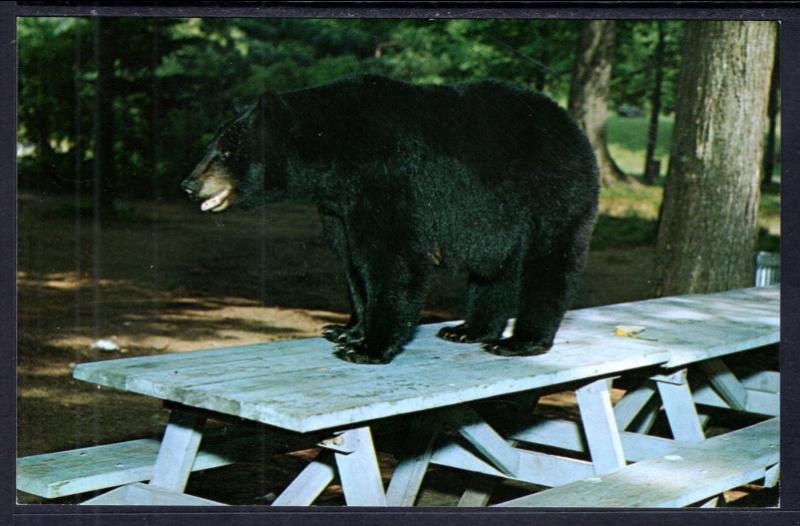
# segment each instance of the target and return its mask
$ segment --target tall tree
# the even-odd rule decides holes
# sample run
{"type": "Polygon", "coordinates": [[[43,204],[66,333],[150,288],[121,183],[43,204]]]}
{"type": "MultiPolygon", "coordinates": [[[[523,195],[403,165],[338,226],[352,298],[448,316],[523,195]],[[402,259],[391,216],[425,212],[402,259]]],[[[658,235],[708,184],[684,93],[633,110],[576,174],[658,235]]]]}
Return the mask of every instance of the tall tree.
{"type": "Polygon", "coordinates": [[[578,41],[578,46],[569,93],[569,112],[585,131],[597,157],[602,185],[609,185],[630,180],[616,164],[608,151],[607,138],[607,122],[609,98],[609,83],[611,74],[615,34],[614,20],[592,20],[584,23],[578,41]]]}
{"type": "Polygon", "coordinates": [[[776,136],[777,116],[779,107],[780,85],[780,26],[776,25],[775,38],[775,47],[771,78],[770,83],[770,91],[768,107],[768,112],[769,124],[767,136],[767,140],[764,152],[762,180],[762,189],[766,188],[772,181],[772,177],[774,168],[776,136]]]}
{"type": "Polygon", "coordinates": [[[658,236],[655,277],[656,295],[718,291],[751,285],[753,279],[763,140],[765,130],[770,71],[773,58],[775,25],[768,22],[695,22],[687,23],[683,57],[691,57],[682,64],[669,169],[658,236]]]}
{"type": "Polygon", "coordinates": [[[655,150],[658,134],[658,120],[661,108],[661,95],[663,78],[664,60],[665,40],[664,21],[657,21],[657,40],[653,63],[653,84],[650,105],[650,118],[647,141],[644,172],[644,182],[647,184],[653,184],[659,174],[659,164],[654,161],[655,150]]]}

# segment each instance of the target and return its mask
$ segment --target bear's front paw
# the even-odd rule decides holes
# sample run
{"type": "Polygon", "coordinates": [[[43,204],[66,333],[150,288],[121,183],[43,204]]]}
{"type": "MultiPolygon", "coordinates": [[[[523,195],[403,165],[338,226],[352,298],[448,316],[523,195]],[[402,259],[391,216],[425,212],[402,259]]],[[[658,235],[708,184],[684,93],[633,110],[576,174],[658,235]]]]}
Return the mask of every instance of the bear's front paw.
{"type": "Polygon", "coordinates": [[[444,327],[438,331],[437,336],[438,337],[447,341],[458,343],[470,343],[476,341],[471,338],[468,331],[466,324],[462,324],[455,326],[444,327]]]}
{"type": "Polygon", "coordinates": [[[386,364],[390,362],[394,356],[400,352],[400,349],[389,348],[381,352],[371,352],[364,342],[349,342],[343,344],[337,345],[334,355],[341,359],[351,363],[362,364],[386,364]]]}
{"type": "Polygon", "coordinates": [[[531,356],[544,354],[552,347],[552,342],[542,342],[522,341],[510,339],[498,340],[484,344],[482,349],[488,352],[500,356],[531,356]]]}
{"type": "Polygon", "coordinates": [[[331,324],[323,326],[321,333],[324,338],[334,343],[342,343],[355,342],[360,340],[363,338],[360,331],[355,327],[349,327],[342,325],[331,324]]]}

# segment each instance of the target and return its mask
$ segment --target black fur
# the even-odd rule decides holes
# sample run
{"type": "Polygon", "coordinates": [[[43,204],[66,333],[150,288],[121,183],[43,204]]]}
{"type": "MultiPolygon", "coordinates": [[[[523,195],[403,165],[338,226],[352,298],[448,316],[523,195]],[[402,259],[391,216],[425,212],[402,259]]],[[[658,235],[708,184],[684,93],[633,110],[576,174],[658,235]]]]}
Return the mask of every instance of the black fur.
{"type": "MultiPolygon", "coordinates": [[[[342,260],[350,290],[352,316],[348,326],[328,326],[322,333],[339,344],[337,355],[356,363],[387,363],[413,337],[434,265],[468,272],[469,286],[465,324],[440,331],[441,338],[459,342],[485,342],[485,350],[502,355],[531,355],[547,351],[571,299],[586,256],[597,209],[598,179],[595,159],[587,139],[566,113],[548,98],[495,82],[473,82],[450,86],[416,86],[376,76],[363,76],[279,95],[267,94],[216,138],[211,151],[229,151],[228,159],[217,159],[217,168],[230,178],[239,205],[250,206],[285,196],[307,196],[318,206],[326,240],[342,260]],[[512,338],[500,339],[509,316],[518,318],[512,338]]],[[[200,189],[204,175],[199,166],[183,186],[200,189]]]]}

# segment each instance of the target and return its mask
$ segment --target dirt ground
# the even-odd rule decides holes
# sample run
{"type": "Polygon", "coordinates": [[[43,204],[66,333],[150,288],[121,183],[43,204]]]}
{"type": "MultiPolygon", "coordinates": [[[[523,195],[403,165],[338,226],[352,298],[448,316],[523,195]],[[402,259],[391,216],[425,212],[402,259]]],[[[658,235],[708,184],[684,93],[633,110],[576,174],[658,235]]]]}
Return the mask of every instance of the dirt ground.
{"type": "MultiPolygon", "coordinates": [[[[72,366],[82,362],[221,347],[318,335],[323,325],[344,320],[347,307],[344,281],[337,262],[321,240],[321,228],[314,208],[304,203],[282,203],[250,214],[236,211],[219,215],[203,215],[190,204],[120,203],[120,219],[96,231],[85,205],[78,214],[69,199],[24,194],[18,199],[17,453],[21,456],[160,435],[167,415],[157,400],[95,386],[71,379],[72,366]],[[92,349],[92,344],[102,339],[114,342],[116,350],[92,349]]],[[[192,474],[188,493],[233,504],[266,504],[290,482],[317,450],[307,450],[284,454],[261,450],[248,463],[192,474]]],[[[651,293],[650,277],[654,255],[650,247],[592,251],[575,306],[582,307],[648,298],[651,293]]],[[[422,321],[430,322],[461,317],[465,280],[438,273],[422,321]]],[[[419,505],[455,505],[470,476],[445,469],[434,469],[426,479],[419,505]]],[[[777,491],[748,487],[726,494],[727,506],[773,506],[777,500],[777,491]]],[[[574,398],[564,393],[547,397],[539,410],[574,416],[574,398]]],[[[48,501],[18,492],[18,503],[80,502],[86,495],[48,501]]],[[[317,504],[343,504],[341,493],[334,484],[320,498],[317,504]]],[[[531,490],[504,484],[497,489],[499,500],[531,490]]],[[[391,453],[380,453],[382,473],[388,478],[395,461],[391,453]]]]}

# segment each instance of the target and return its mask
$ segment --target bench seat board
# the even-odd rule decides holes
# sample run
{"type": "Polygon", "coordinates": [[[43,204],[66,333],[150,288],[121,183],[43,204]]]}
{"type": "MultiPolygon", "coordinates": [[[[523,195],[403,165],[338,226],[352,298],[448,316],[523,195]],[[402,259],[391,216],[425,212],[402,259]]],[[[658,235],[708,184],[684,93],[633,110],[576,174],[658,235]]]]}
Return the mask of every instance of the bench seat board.
{"type": "MultiPolygon", "coordinates": [[[[16,486],[18,490],[45,498],[55,498],[147,480],[151,478],[160,443],[158,439],[139,439],[125,442],[83,448],[67,451],[22,457],[16,460],[16,486]]],[[[192,467],[193,472],[232,464],[252,447],[261,447],[261,442],[270,442],[263,436],[241,432],[225,433],[212,431],[201,447],[192,467]]]]}
{"type": "Polygon", "coordinates": [[[513,507],[681,507],[700,502],[728,490],[764,477],[768,468],[779,462],[779,418],[773,418],[746,428],[708,439],[698,444],[678,447],[670,454],[629,465],[614,473],[600,477],[593,477],[502,503],[497,506],[513,507]]]}
{"type": "Polygon", "coordinates": [[[224,504],[214,501],[181,493],[170,491],[153,486],[140,483],[134,483],[113,490],[82,503],[82,505],[143,505],[156,506],[160,505],[181,506],[223,506],[224,504]]]}

